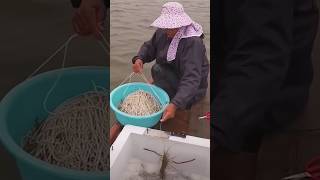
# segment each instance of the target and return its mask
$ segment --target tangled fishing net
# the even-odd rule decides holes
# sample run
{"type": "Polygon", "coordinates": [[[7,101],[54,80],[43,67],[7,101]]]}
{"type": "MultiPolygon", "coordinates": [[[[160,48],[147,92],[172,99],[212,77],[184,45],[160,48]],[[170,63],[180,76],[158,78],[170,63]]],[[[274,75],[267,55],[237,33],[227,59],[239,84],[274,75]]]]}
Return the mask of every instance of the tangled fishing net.
{"type": "Polygon", "coordinates": [[[136,116],[141,116],[150,115],[154,113],[159,112],[161,109],[161,105],[157,99],[151,94],[142,90],[139,90],[132,93],[131,93],[121,102],[119,106],[119,110],[128,114],[136,116]]]}
{"type": "Polygon", "coordinates": [[[53,113],[49,114],[48,118],[35,126],[27,135],[24,140],[23,149],[35,157],[54,165],[77,170],[88,171],[109,171],[109,165],[108,125],[109,121],[109,94],[101,91],[91,91],[65,101],[53,111],[53,113]]]}

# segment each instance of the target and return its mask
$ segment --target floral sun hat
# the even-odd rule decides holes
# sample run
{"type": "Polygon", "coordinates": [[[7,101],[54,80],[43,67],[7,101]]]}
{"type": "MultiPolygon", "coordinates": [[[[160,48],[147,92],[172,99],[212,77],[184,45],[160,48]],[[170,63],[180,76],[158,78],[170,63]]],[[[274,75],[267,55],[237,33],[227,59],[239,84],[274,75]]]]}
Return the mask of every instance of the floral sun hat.
{"type": "Polygon", "coordinates": [[[160,16],[149,26],[151,26],[163,29],[170,29],[179,28],[178,32],[176,33],[169,46],[169,48],[167,54],[167,61],[171,61],[175,59],[178,46],[181,39],[196,36],[201,36],[203,33],[202,26],[191,19],[189,15],[186,14],[183,7],[180,3],[176,2],[168,2],[163,5],[162,8],[160,16]]]}
{"type": "Polygon", "coordinates": [[[166,28],[170,29],[174,28],[178,28],[189,25],[193,22],[189,15],[185,14],[183,6],[179,3],[175,2],[168,2],[163,5],[162,8],[160,16],[151,24],[151,26],[164,29],[166,28]]]}

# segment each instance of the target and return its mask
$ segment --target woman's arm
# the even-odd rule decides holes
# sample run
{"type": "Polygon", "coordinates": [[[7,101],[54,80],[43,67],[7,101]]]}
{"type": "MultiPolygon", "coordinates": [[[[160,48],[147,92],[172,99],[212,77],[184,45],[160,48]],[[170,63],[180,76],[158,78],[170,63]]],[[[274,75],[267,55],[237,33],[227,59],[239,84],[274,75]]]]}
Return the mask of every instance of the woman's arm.
{"type": "Polygon", "coordinates": [[[101,25],[101,21],[102,23],[106,17],[106,12],[105,3],[101,0],[72,0],[72,5],[77,9],[74,14],[72,21],[72,23],[74,30],[77,34],[85,36],[94,34],[98,39],[101,38],[101,32],[103,28],[101,25]]]}
{"type": "Polygon", "coordinates": [[[181,109],[185,109],[188,104],[196,94],[197,92],[202,78],[201,73],[203,61],[204,60],[202,59],[206,57],[204,44],[200,38],[189,38],[181,57],[182,68],[180,73],[182,74],[181,78],[176,95],[174,97],[171,102],[179,108],[181,109]]]}
{"type": "Polygon", "coordinates": [[[156,57],[156,45],[158,30],[153,34],[153,35],[151,39],[148,41],[144,42],[144,43],[141,47],[137,55],[132,58],[132,63],[134,64],[137,59],[140,59],[144,62],[142,63],[147,63],[153,61],[156,57]]]}

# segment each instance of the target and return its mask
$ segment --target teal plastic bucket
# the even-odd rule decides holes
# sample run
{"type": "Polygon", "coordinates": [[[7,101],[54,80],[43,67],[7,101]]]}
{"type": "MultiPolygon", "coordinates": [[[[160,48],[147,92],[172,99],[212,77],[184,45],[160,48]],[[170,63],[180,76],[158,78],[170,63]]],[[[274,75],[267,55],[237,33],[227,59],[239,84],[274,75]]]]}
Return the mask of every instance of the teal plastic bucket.
{"type": "Polygon", "coordinates": [[[168,94],[162,89],[154,85],[152,85],[145,83],[139,82],[135,82],[133,83],[129,83],[119,86],[113,90],[110,94],[110,106],[111,108],[114,112],[117,120],[123,125],[131,125],[145,127],[152,127],[156,125],[158,123],[162,116],[163,112],[165,108],[168,104],[170,100],[168,94]],[[162,108],[160,111],[150,115],[146,116],[136,116],[130,115],[119,110],[118,107],[122,100],[131,93],[132,93],[138,90],[143,90],[151,94],[158,99],[162,106],[162,108]]]}
{"type": "Polygon", "coordinates": [[[30,155],[21,148],[21,142],[23,138],[33,126],[36,118],[45,119],[48,115],[44,109],[42,104],[47,92],[51,88],[59,73],[63,72],[60,80],[52,92],[47,102],[47,106],[49,110],[52,110],[67,99],[76,96],[80,94],[94,89],[92,82],[93,82],[97,85],[104,87],[109,84],[109,72],[107,67],[72,67],[46,72],[38,75],[21,83],[11,90],[2,100],[0,106],[0,140],[7,150],[14,156],[22,178],[24,180],[105,180],[109,179],[109,172],[87,172],[74,170],[56,166],[40,160],[30,155]]]}

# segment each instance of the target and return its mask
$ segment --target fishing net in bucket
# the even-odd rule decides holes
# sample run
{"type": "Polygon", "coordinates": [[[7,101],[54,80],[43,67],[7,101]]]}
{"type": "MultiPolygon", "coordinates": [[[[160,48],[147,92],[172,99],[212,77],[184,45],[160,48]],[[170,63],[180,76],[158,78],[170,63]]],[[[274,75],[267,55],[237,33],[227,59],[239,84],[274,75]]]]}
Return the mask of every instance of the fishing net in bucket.
{"type": "MultiPolygon", "coordinates": [[[[150,93],[146,91],[140,89],[129,94],[124,98],[123,98],[118,107],[119,110],[130,115],[137,116],[144,116],[153,114],[160,111],[162,107],[162,106],[158,99],[152,94],[158,95],[157,94],[154,90],[152,86],[150,84],[150,88],[154,93],[150,93]]],[[[131,73],[127,78],[131,81],[131,77],[137,73],[131,73]]],[[[141,72],[140,76],[147,82],[146,78],[141,72]]],[[[123,94],[126,92],[129,86],[126,89],[123,94]]],[[[127,80],[125,79],[121,84],[125,81],[127,80]]]]}
{"type": "MultiPolygon", "coordinates": [[[[34,157],[54,165],[71,169],[85,171],[109,171],[109,141],[108,137],[109,131],[109,92],[102,87],[101,90],[97,90],[97,86],[93,83],[95,90],[89,91],[66,100],[52,111],[49,111],[46,105],[49,96],[52,92],[60,79],[63,71],[61,71],[51,88],[47,93],[43,103],[43,109],[49,113],[48,117],[40,122],[36,122],[35,126],[32,128],[24,138],[22,144],[23,149],[34,157]]],[[[64,49],[64,57],[62,67],[63,69],[65,65],[68,43],[78,35],[72,35],[61,47],[32,73],[29,78],[33,76],[40,68],[46,64],[60,51],[64,49]]],[[[101,44],[104,48],[107,51],[105,47],[101,44]]]]}
{"type": "Polygon", "coordinates": [[[51,164],[67,168],[86,171],[105,171],[109,170],[108,132],[109,114],[109,102],[107,93],[95,91],[97,92],[88,92],[66,101],[59,106],[49,115],[47,119],[43,121],[33,128],[26,136],[23,149],[35,157],[51,164]]]}
{"type": "Polygon", "coordinates": [[[119,110],[128,114],[136,116],[141,116],[150,115],[157,112],[161,110],[161,105],[157,99],[151,94],[142,90],[138,90],[130,94],[121,102],[119,106],[119,110]]]}

